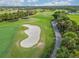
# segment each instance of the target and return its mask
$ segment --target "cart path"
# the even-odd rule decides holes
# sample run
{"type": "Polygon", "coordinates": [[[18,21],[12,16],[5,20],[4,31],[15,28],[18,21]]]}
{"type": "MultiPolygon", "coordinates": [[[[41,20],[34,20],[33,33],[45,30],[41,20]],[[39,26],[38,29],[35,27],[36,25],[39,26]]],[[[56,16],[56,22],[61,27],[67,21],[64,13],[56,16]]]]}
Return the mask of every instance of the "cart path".
{"type": "Polygon", "coordinates": [[[57,51],[60,47],[61,43],[61,38],[62,40],[61,35],[59,31],[57,25],[56,27],[57,23],[56,21],[52,21],[52,26],[54,30],[56,38],[55,43],[54,49],[50,57],[52,58],[56,58],[57,51]]]}

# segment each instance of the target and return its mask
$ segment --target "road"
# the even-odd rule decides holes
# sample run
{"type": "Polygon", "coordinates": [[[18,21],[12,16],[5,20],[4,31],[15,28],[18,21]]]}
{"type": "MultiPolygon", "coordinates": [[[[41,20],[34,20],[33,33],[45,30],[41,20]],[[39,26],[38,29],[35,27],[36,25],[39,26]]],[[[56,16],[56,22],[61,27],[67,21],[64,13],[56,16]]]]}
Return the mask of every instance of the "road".
{"type": "Polygon", "coordinates": [[[52,58],[56,58],[57,51],[60,47],[61,43],[61,35],[56,25],[58,23],[56,21],[52,21],[52,26],[54,30],[56,38],[55,43],[54,49],[50,57],[52,58]]]}

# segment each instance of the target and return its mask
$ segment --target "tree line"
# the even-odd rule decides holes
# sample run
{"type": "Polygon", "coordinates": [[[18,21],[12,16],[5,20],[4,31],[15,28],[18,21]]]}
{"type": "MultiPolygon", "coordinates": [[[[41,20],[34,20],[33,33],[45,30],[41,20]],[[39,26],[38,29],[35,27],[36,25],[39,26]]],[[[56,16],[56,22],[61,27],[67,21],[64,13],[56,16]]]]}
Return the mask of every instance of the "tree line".
{"type": "Polygon", "coordinates": [[[57,26],[62,36],[62,41],[60,49],[59,48],[56,56],[62,58],[75,57],[79,57],[79,25],[78,25],[68,17],[65,11],[56,11],[53,15],[55,20],[57,21],[57,26]]]}
{"type": "Polygon", "coordinates": [[[35,14],[36,12],[33,10],[21,11],[17,10],[19,11],[11,13],[6,13],[0,14],[0,22],[5,21],[16,21],[20,19],[18,18],[27,18],[27,16],[35,14]]]}

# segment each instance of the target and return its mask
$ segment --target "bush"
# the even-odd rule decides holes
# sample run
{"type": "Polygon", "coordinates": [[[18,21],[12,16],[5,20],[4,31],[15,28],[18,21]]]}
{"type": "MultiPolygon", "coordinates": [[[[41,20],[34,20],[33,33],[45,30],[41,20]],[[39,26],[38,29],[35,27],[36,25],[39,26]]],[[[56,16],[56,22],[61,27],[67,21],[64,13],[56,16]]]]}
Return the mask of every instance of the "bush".
{"type": "Polygon", "coordinates": [[[67,48],[65,47],[61,47],[57,52],[57,56],[55,57],[61,58],[65,58],[69,57],[70,54],[67,48]]]}

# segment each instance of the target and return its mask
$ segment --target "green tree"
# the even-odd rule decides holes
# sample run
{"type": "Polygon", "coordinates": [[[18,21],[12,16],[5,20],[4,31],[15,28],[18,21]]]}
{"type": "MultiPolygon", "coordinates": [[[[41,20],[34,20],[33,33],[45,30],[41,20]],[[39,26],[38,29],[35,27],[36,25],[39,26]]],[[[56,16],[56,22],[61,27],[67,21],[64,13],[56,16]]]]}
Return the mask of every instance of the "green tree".
{"type": "Polygon", "coordinates": [[[57,53],[56,57],[61,58],[68,58],[70,54],[67,48],[65,47],[61,47],[57,52],[57,53]]]}
{"type": "Polygon", "coordinates": [[[76,39],[78,39],[78,37],[76,33],[74,32],[66,32],[63,36],[62,42],[62,46],[64,46],[70,50],[72,50],[76,48],[76,39]]]}
{"type": "Polygon", "coordinates": [[[60,15],[60,11],[56,11],[52,16],[55,18],[53,19],[58,19],[58,18],[60,15]]]}

